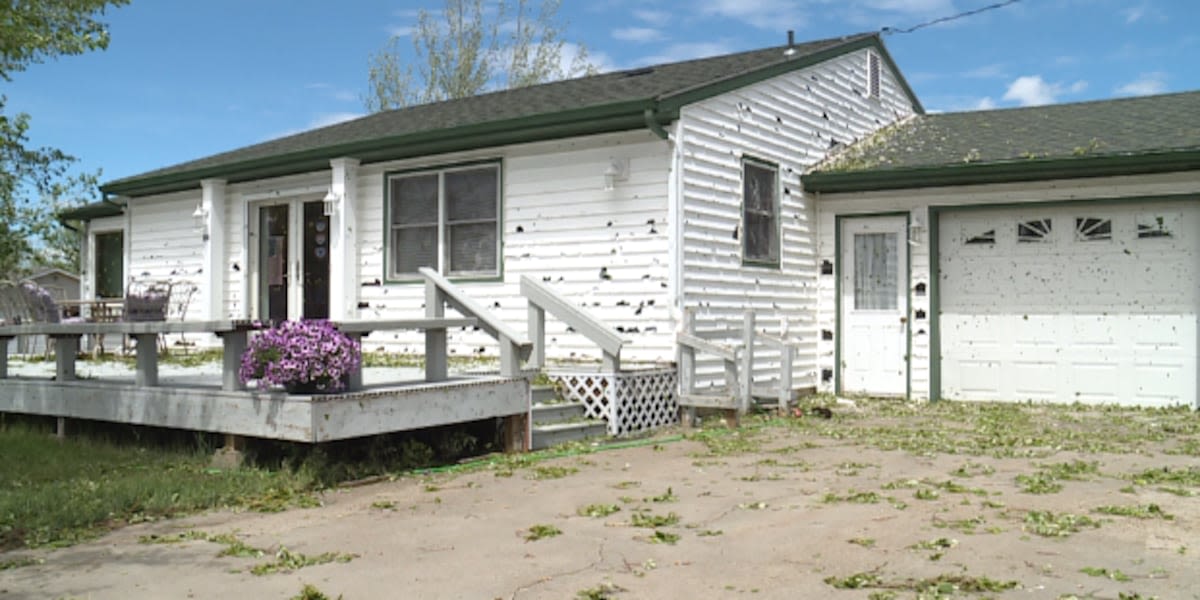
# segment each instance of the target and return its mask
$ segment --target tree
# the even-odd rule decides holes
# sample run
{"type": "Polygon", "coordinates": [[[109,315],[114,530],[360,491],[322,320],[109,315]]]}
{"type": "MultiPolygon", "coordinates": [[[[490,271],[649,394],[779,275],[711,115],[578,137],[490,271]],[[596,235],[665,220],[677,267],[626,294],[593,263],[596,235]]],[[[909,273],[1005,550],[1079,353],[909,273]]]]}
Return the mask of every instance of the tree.
{"type": "Polygon", "coordinates": [[[535,11],[530,0],[515,0],[515,5],[500,0],[493,15],[486,10],[482,0],[445,0],[445,8],[437,14],[419,10],[416,25],[411,34],[415,59],[406,63],[401,56],[401,37],[393,36],[381,51],[371,57],[368,74],[369,91],[364,100],[368,110],[375,112],[412,105],[473,96],[493,87],[514,88],[595,72],[595,67],[588,62],[585,48],[580,45],[564,65],[565,42],[561,37],[563,28],[556,16],[562,0],[542,0],[535,11]]]}
{"type": "MultiPolygon", "coordinates": [[[[0,94],[0,278],[14,278],[36,264],[74,269],[77,265],[77,245],[54,219],[54,213],[70,200],[63,199],[66,194],[91,194],[99,174],[71,175],[70,170],[77,159],[56,148],[28,148],[29,114],[5,115],[6,97],[0,94]]],[[[10,83],[14,74],[52,58],[106,48],[109,41],[107,26],[98,19],[108,7],[126,4],[129,0],[11,0],[0,3],[0,79],[10,83]]]]}

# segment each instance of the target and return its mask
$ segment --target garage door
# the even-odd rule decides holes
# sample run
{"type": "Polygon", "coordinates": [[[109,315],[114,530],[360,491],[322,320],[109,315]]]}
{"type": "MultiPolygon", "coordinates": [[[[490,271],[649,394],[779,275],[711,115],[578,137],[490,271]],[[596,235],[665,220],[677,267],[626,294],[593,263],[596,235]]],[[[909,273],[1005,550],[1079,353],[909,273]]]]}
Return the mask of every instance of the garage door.
{"type": "Polygon", "coordinates": [[[948,211],[940,214],[939,279],[942,397],[953,399],[1115,403],[1149,406],[1197,403],[1197,320],[1200,249],[1200,211],[1196,202],[1126,203],[1081,202],[1051,207],[948,211]]]}

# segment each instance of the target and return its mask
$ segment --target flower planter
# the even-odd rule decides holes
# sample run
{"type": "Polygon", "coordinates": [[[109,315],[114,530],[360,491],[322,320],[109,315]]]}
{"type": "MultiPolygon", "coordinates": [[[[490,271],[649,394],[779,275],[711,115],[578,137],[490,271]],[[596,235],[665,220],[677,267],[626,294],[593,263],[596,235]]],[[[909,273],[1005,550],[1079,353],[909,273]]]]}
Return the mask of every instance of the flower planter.
{"type": "Polygon", "coordinates": [[[318,320],[285,321],[252,337],[242,358],[238,376],[243,383],[256,382],[260,390],[273,386],[281,386],[290,393],[307,395],[336,393],[348,387],[350,374],[361,367],[361,348],[358,343],[336,329],[328,321],[318,320]]]}

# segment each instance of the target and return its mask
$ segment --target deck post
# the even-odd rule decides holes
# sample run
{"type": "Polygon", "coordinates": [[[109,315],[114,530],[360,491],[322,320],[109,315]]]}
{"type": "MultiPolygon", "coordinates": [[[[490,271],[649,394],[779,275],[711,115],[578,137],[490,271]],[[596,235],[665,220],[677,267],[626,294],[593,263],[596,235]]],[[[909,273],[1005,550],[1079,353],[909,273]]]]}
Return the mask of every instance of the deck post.
{"type": "Polygon", "coordinates": [[[52,338],[55,346],[56,360],[56,381],[67,381],[76,379],[76,359],[79,351],[80,335],[57,335],[52,338]]]}
{"type": "Polygon", "coordinates": [[[427,279],[425,283],[425,307],[426,317],[435,318],[444,317],[445,311],[445,295],[438,287],[437,283],[431,280],[427,279]]]}
{"type": "Polygon", "coordinates": [[[520,363],[520,353],[514,341],[503,334],[499,336],[500,352],[500,375],[506,377],[516,377],[521,374],[520,363]]]}
{"type": "Polygon", "coordinates": [[[135,382],[138,387],[153,387],[158,385],[157,334],[138,333],[133,335],[136,345],[136,369],[135,382]]]}
{"type": "MultiPolygon", "coordinates": [[[[679,385],[679,397],[686,402],[689,396],[694,393],[695,367],[695,349],[686,344],[677,343],[678,360],[677,365],[677,374],[679,385]]],[[[694,406],[682,405],[681,410],[681,419],[685,428],[689,428],[695,425],[696,410],[694,406]]],[[[682,324],[682,331],[686,334],[693,334],[694,322],[694,308],[683,309],[682,324]]]]}
{"type": "Polygon", "coordinates": [[[447,380],[448,375],[448,360],[447,331],[444,327],[432,328],[425,329],[425,379],[430,382],[447,380]]]}
{"type": "Polygon", "coordinates": [[[533,344],[532,353],[530,359],[531,367],[540,370],[545,367],[545,310],[531,301],[528,306],[528,337],[533,344]]]}
{"type": "Polygon", "coordinates": [[[502,430],[501,434],[504,451],[508,453],[521,452],[529,449],[527,443],[528,437],[527,433],[528,429],[529,415],[525,413],[502,417],[502,430]]]}
{"type": "Polygon", "coordinates": [[[4,379],[8,378],[8,354],[9,344],[12,337],[4,336],[0,338],[0,379],[4,379]]]}
{"type": "Polygon", "coordinates": [[[752,402],[753,392],[754,347],[755,339],[755,315],[753,311],[747,311],[744,316],[743,335],[743,349],[740,384],[740,396],[739,413],[746,414],[749,410],[752,402]]]}
{"type": "Polygon", "coordinates": [[[245,385],[240,381],[239,374],[242,356],[247,348],[248,332],[241,330],[235,330],[218,333],[222,340],[223,346],[222,371],[222,390],[229,391],[235,391],[245,389],[245,385]]]}
{"type": "Polygon", "coordinates": [[[244,457],[245,438],[234,434],[224,434],[224,446],[216,450],[211,461],[211,466],[223,469],[235,469],[240,467],[243,463],[244,457]]]}
{"type": "Polygon", "coordinates": [[[778,409],[781,414],[785,414],[791,400],[792,386],[792,371],[794,359],[794,350],[791,344],[785,344],[781,348],[781,368],[780,381],[779,404],[778,409]]]}
{"type": "MultiPolygon", "coordinates": [[[[363,367],[362,362],[360,359],[359,366],[347,375],[347,391],[355,391],[363,389],[363,367]]],[[[359,332],[342,332],[360,347],[360,355],[361,357],[362,340],[363,334],[359,332]]]]}
{"type": "Polygon", "coordinates": [[[67,431],[67,421],[66,417],[60,417],[62,416],[56,418],[56,429],[55,436],[58,441],[62,441],[65,440],[67,431]]]}

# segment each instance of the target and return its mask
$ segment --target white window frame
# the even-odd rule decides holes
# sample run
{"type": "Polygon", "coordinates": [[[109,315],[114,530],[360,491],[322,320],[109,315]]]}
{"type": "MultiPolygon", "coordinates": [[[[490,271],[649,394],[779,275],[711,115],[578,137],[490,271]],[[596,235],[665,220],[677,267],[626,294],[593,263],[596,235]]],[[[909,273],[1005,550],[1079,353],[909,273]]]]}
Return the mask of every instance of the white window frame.
{"type": "Polygon", "coordinates": [[[501,277],[503,269],[502,242],[503,228],[503,173],[501,160],[452,165],[425,169],[385,173],[385,220],[384,225],[385,247],[385,280],[391,282],[413,282],[422,279],[417,272],[397,272],[393,255],[396,245],[395,232],[402,227],[393,223],[393,182],[406,178],[433,175],[437,175],[437,203],[436,264],[433,268],[438,272],[452,279],[494,280],[501,277]],[[445,192],[445,176],[449,173],[486,169],[494,170],[496,181],[495,216],[495,264],[493,269],[478,271],[449,271],[449,258],[447,242],[449,235],[448,213],[445,192]]]}
{"type": "Polygon", "coordinates": [[[742,193],[741,220],[742,264],[748,266],[758,266],[780,268],[782,259],[781,200],[781,182],[779,165],[768,161],[747,156],[742,158],[741,171],[742,178],[741,187],[742,193]],[[773,176],[771,218],[773,222],[773,237],[765,256],[750,256],[750,239],[747,224],[747,206],[745,194],[748,166],[771,172],[773,176]]]}

